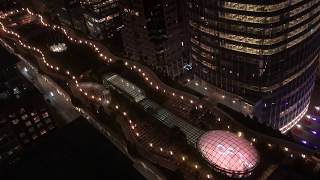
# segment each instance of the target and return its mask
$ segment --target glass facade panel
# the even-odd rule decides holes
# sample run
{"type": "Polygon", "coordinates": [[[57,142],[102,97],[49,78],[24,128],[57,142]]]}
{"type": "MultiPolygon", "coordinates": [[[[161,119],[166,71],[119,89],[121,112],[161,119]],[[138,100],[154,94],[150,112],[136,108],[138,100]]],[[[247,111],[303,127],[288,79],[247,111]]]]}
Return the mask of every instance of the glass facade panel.
{"type": "Polygon", "coordinates": [[[254,105],[256,110],[255,114],[259,122],[264,123],[273,128],[281,130],[296,119],[305,109],[309,105],[310,93],[314,84],[314,76],[319,50],[320,32],[320,0],[313,0],[309,1],[299,0],[269,1],[258,1],[244,0],[240,2],[231,0],[225,1],[188,0],[189,13],[191,18],[189,22],[191,39],[191,58],[194,62],[195,72],[198,77],[221,89],[242,97],[254,105]]]}

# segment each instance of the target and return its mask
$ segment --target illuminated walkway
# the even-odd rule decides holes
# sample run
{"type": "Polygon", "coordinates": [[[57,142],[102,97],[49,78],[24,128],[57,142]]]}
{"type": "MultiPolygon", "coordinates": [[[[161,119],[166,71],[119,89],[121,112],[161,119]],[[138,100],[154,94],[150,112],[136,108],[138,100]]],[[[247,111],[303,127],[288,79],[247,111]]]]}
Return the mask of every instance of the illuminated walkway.
{"type": "MultiPolygon", "coordinates": [[[[191,95],[172,88],[161,82],[151,70],[137,63],[126,60],[123,60],[119,58],[115,58],[102,47],[95,42],[81,38],[61,27],[55,25],[51,25],[45,22],[44,21],[41,15],[35,14],[27,9],[22,9],[32,16],[38,17],[40,22],[44,26],[63,33],[71,41],[78,44],[83,44],[92,49],[97,53],[99,59],[106,63],[110,63],[119,60],[128,68],[133,72],[138,74],[145,80],[146,84],[153,88],[155,91],[173,99],[178,99],[190,104],[192,104],[197,108],[203,108],[203,104],[196,98],[191,95]]],[[[61,68],[61,67],[52,65],[43,51],[38,48],[32,46],[15,32],[10,30],[2,23],[1,24],[2,33],[15,38],[17,46],[24,48],[39,56],[43,65],[50,71],[66,76],[71,81],[72,85],[77,87],[79,92],[86,96],[91,100],[97,103],[101,103],[102,99],[101,97],[90,94],[79,87],[78,78],[74,72],[61,68]]],[[[258,141],[259,142],[265,142],[266,148],[277,145],[290,155],[292,153],[296,157],[298,156],[306,159],[304,152],[308,152],[308,159],[313,152],[299,147],[295,144],[283,141],[275,138],[259,135],[256,133],[250,133],[247,138],[252,140],[252,142],[258,141]]],[[[174,121],[163,121],[168,126],[179,126],[180,121],[172,122],[174,121]]],[[[191,143],[197,136],[198,131],[195,131],[191,137],[190,135],[191,143]]],[[[136,127],[133,131],[138,139],[141,138],[139,133],[136,127]]],[[[4,19],[11,14],[7,13],[0,16],[1,19],[4,19]]],[[[233,131],[238,131],[245,128],[238,128],[242,126],[238,126],[233,129],[233,131]]],[[[111,106],[118,110],[120,108],[116,103],[111,106]]],[[[128,116],[126,112],[120,112],[126,117],[128,116]]],[[[156,104],[149,107],[157,109],[156,104]]],[[[130,125],[134,124],[134,122],[128,119],[130,125]]],[[[208,179],[212,177],[209,173],[207,176],[208,179]]],[[[176,153],[174,152],[168,151],[171,155],[176,153]]],[[[181,160],[185,161],[184,155],[181,160]]],[[[190,167],[195,164],[190,163],[190,167]]],[[[246,131],[243,135],[247,136],[246,131]]],[[[145,106],[150,105],[148,102],[145,106]]],[[[188,132],[187,128],[184,132],[188,132]]],[[[162,149],[161,152],[166,153],[162,149]]],[[[196,165],[195,169],[197,169],[196,165]]]]}
{"type": "Polygon", "coordinates": [[[173,114],[166,109],[162,107],[159,104],[147,98],[138,103],[144,108],[145,111],[149,113],[155,118],[170,128],[177,127],[186,135],[187,141],[187,142],[195,147],[196,147],[198,138],[203,134],[206,132],[191,125],[185,121],[178,117],[173,114]]]}
{"type": "MultiPolygon", "coordinates": [[[[200,167],[199,158],[194,156],[174,148],[170,149],[167,149],[168,144],[153,144],[153,142],[145,142],[142,128],[139,127],[138,121],[131,119],[128,113],[122,109],[124,108],[115,102],[109,102],[109,108],[124,120],[123,122],[130,134],[130,138],[134,139],[138,144],[142,145],[146,143],[152,146],[153,149],[159,149],[155,153],[160,157],[165,158],[164,160],[170,161],[173,165],[178,164],[182,164],[178,169],[190,175],[190,172],[198,177],[209,179],[213,177],[211,173],[211,168],[202,163],[200,167]]],[[[1,33],[8,41],[11,41],[15,42],[15,51],[28,52],[28,57],[39,57],[37,62],[43,66],[39,66],[43,71],[50,72],[50,74],[55,73],[63,77],[60,79],[68,83],[70,88],[74,88],[89,101],[98,104],[104,102],[103,97],[92,94],[86,91],[80,87],[80,78],[73,72],[60,66],[51,64],[53,59],[48,59],[47,54],[36,46],[30,45],[28,41],[20,36],[19,34],[9,29],[0,21],[1,33]]],[[[28,9],[22,9],[21,11],[17,10],[0,15],[0,19],[5,19],[9,16],[21,12],[27,12],[31,16],[38,17],[40,22],[43,26],[48,27],[61,32],[67,36],[70,41],[81,44],[85,44],[94,50],[105,63],[110,63],[115,61],[103,54],[101,49],[96,46],[93,42],[86,40],[80,40],[70,36],[68,32],[64,28],[54,25],[47,24],[39,14],[35,14],[28,9]]],[[[175,144],[171,145],[175,147],[175,144]]],[[[157,159],[160,161],[163,159],[157,159]]]]}
{"type": "Polygon", "coordinates": [[[130,99],[141,106],[142,106],[145,111],[163,124],[170,128],[178,127],[186,136],[188,144],[190,144],[196,148],[198,138],[205,132],[197,128],[178,117],[147,97],[145,95],[144,91],[134,84],[116,74],[112,74],[104,77],[103,83],[107,88],[111,86],[111,87],[115,89],[119,92],[126,95],[128,99],[130,99]]]}

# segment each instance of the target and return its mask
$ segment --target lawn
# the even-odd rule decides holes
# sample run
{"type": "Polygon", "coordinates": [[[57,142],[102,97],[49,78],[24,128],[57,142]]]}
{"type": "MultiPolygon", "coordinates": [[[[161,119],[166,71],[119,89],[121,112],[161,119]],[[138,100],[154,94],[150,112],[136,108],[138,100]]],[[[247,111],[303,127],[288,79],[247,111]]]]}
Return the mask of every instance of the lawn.
{"type": "Polygon", "coordinates": [[[58,31],[51,30],[50,28],[44,27],[40,25],[35,23],[24,25],[17,28],[18,33],[31,45],[40,48],[45,54],[49,63],[55,66],[58,66],[64,69],[68,70],[77,75],[79,75],[87,71],[97,64],[98,58],[96,54],[92,49],[85,45],[80,45],[69,41],[65,35],[58,31]],[[49,47],[53,45],[58,43],[62,43],[66,44],[67,48],[64,52],[52,52],[49,47]]]}

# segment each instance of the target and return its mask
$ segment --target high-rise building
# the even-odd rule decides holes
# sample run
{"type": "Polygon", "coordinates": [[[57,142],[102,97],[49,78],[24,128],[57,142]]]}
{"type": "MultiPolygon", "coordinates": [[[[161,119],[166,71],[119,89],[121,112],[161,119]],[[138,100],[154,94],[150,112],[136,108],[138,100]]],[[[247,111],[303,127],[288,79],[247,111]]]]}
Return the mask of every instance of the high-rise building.
{"type": "Polygon", "coordinates": [[[124,47],[127,58],[145,64],[163,75],[173,78],[177,77],[183,73],[183,68],[188,62],[187,51],[185,20],[186,20],[185,13],[185,3],[180,3],[184,0],[120,0],[120,4],[123,15],[123,21],[124,27],[121,33],[124,47]]]}
{"type": "Polygon", "coordinates": [[[319,0],[214,0],[188,0],[187,4],[190,15],[189,23],[191,31],[191,56],[196,76],[198,80],[197,85],[206,89],[205,94],[233,109],[256,118],[261,123],[285,133],[299,121],[308,109],[312,89],[313,89],[319,51],[320,4],[319,0]]]}
{"type": "Polygon", "coordinates": [[[58,7],[56,11],[56,15],[59,21],[63,26],[67,26],[79,31],[84,32],[82,33],[87,33],[87,29],[85,21],[83,14],[84,14],[84,10],[81,6],[80,4],[80,0],[63,0],[63,1],[58,7]]]}
{"type": "Polygon", "coordinates": [[[102,39],[107,37],[111,37],[115,34],[114,33],[120,30],[122,26],[119,8],[119,4],[118,0],[80,0],[81,5],[84,9],[85,10],[84,15],[86,22],[87,27],[89,31],[89,35],[94,38],[98,39],[102,39]]]}

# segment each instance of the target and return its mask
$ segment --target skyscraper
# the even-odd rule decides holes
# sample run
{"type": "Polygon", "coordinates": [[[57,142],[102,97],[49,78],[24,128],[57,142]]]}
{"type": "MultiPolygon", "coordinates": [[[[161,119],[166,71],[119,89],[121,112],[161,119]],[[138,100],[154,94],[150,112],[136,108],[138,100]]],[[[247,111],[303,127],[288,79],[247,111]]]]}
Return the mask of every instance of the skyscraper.
{"type": "Polygon", "coordinates": [[[255,117],[261,123],[285,133],[298,122],[305,113],[309,104],[311,92],[313,88],[319,50],[320,0],[262,0],[258,1],[248,0],[188,0],[187,4],[190,15],[189,23],[191,31],[191,56],[196,76],[199,81],[200,86],[210,87],[205,95],[213,97],[219,102],[228,106],[233,109],[255,117]]]}
{"type": "MultiPolygon", "coordinates": [[[[87,28],[85,24],[85,20],[83,15],[84,11],[84,10],[80,5],[80,0],[63,0],[63,1],[58,7],[56,11],[57,17],[59,21],[63,26],[67,26],[82,32],[85,33],[87,33],[87,28]]],[[[56,1],[53,3],[57,3],[56,1]]]]}
{"type": "Polygon", "coordinates": [[[81,5],[85,10],[84,15],[89,32],[89,35],[94,38],[99,39],[103,39],[103,38],[112,36],[116,32],[121,28],[122,24],[121,24],[118,0],[80,0],[81,5]]]}
{"type": "Polygon", "coordinates": [[[172,78],[176,78],[183,73],[183,67],[188,61],[187,57],[186,38],[186,32],[184,28],[185,23],[184,6],[183,0],[120,0],[120,5],[123,12],[123,18],[124,28],[122,31],[122,39],[126,55],[129,59],[140,62],[147,65],[161,74],[172,78]]]}

